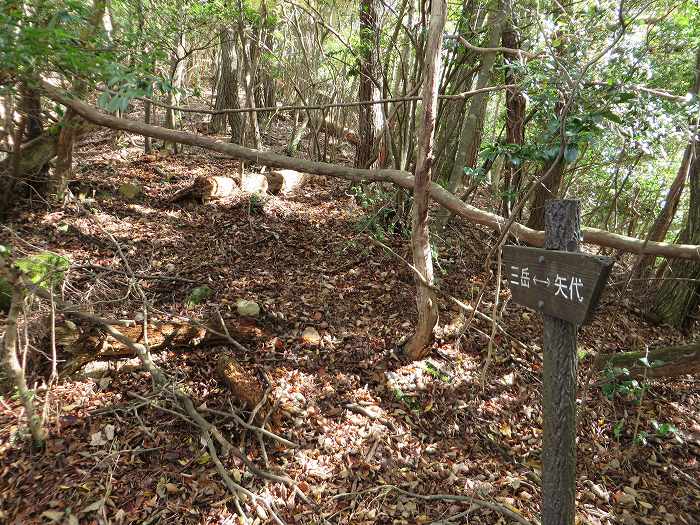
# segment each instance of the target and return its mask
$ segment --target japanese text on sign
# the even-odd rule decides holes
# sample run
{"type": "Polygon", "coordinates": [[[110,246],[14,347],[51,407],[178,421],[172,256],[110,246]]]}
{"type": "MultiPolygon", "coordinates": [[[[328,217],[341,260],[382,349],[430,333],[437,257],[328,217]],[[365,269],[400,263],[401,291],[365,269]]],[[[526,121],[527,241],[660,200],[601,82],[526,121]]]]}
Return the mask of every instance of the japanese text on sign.
{"type": "Polygon", "coordinates": [[[548,275],[543,279],[538,278],[535,274],[531,274],[529,267],[523,267],[510,265],[510,284],[516,286],[525,288],[536,287],[543,287],[548,288],[553,284],[555,291],[554,296],[560,296],[570,301],[576,301],[580,303],[584,302],[583,291],[583,281],[580,277],[574,276],[563,276],[558,273],[554,274],[553,280],[548,275]]]}

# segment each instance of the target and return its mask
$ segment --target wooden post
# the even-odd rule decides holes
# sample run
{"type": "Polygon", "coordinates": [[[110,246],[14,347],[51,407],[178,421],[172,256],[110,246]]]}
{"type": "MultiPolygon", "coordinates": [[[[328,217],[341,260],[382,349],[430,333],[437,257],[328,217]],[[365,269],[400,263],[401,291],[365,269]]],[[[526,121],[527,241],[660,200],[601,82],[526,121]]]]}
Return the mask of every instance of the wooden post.
{"type": "MultiPolygon", "coordinates": [[[[575,515],[576,447],[576,381],[577,359],[577,325],[544,314],[544,335],[543,349],[544,355],[543,392],[544,421],[542,459],[543,463],[543,488],[542,525],[574,525],[575,515]]],[[[580,208],[578,200],[549,200],[545,206],[545,249],[577,253],[582,238],[580,228],[580,208]]]]}

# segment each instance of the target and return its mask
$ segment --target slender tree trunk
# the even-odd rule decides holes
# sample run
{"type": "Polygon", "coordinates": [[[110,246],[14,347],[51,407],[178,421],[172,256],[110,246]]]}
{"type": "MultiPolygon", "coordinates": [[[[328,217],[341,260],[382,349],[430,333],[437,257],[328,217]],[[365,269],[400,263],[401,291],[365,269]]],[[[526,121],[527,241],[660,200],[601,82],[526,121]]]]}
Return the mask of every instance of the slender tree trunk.
{"type": "MultiPolygon", "coordinates": [[[[525,127],[526,100],[522,92],[517,86],[506,91],[506,143],[520,146],[524,143],[525,127]]],[[[522,162],[516,165],[506,159],[503,172],[503,190],[501,208],[501,214],[506,218],[510,217],[511,206],[519,193],[522,176],[522,162]]],[[[504,29],[502,35],[502,44],[504,48],[520,49],[520,38],[514,27],[512,19],[513,14],[512,1],[506,0],[506,16],[504,20],[504,29]]],[[[515,71],[518,58],[510,53],[504,53],[503,57],[505,65],[504,78],[504,84],[517,84],[518,76],[515,71]]]]}
{"type": "Polygon", "coordinates": [[[25,85],[21,93],[22,101],[27,120],[26,124],[25,137],[27,141],[37,138],[43,133],[43,124],[40,95],[38,91],[25,85]]]}
{"type": "MultiPolygon", "coordinates": [[[[464,186],[465,174],[464,169],[475,167],[483,130],[487,103],[488,103],[488,93],[481,93],[471,98],[468,111],[462,123],[461,132],[454,163],[448,182],[448,191],[455,193],[464,186]]],[[[491,4],[492,10],[488,16],[488,20],[486,24],[489,28],[487,47],[492,48],[496,47],[501,39],[503,14],[497,1],[491,4]]],[[[496,58],[497,52],[482,53],[480,66],[475,89],[483,89],[488,85],[496,58]]]]}
{"type": "MultiPolygon", "coordinates": [[[[376,84],[376,73],[378,69],[379,31],[377,23],[377,17],[376,0],[360,0],[360,38],[359,83],[358,97],[359,101],[370,100],[380,99],[380,91],[376,84]]],[[[373,163],[372,154],[377,140],[383,126],[383,122],[380,104],[358,106],[358,131],[360,142],[356,151],[355,166],[361,168],[370,168],[373,163]]]]}
{"type": "Polygon", "coordinates": [[[36,413],[34,407],[34,396],[26,382],[25,372],[20,362],[17,352],[17,321],[22,309],[23,297],[20,289],[16,288],[13,291],[10,309],[5,326],[5,333],[2,343],[2,359],[6,372],[13,384],[25,409],[25,415],[35,446],[43,446],[47,434],[41,425],[41,418],[36,413]]]}
{"type": "MultiPolygon", "coordinates": [[[[241,30],[239,33],[241,47],[240,52],[243,74],[243,81],[245,93],[246,107],[255,109],[256,105],[254,91],[254,86],[255,70],[257,67],[255,59],[254,50],[247,46],[247,41],[241,30]]],[[[248,128],[253,137],[253,146],[257,149],[262,149],[262,141],[257,112],[247,112],[248,128]]]]}
{"type": "Polygon", "coordinates": [[[565,162],[563,158],[558,160],[549,161],[545,163],[542,174],[551,170],[549,175],[536,190],[530,206],[530,215],[527,224],[529,228],[540,230],[544,229],[545,202],[548,200],[558,198],[565,168],[565,162]]]}
{"type": "MultiPolygon", "coordinates": [[[[179,33],[175,39],[175,49],[171,57],[170,70],[169,79],[170,77],[171,88],[167,94],[167,104],[170,106],[176,106],[180,100],[180,92],[185,83],[185,73],[186,61],[185,59],[187,52],[185,48],[186,44],[186,39],[184,33],[179,33]]],[[[166,127],[170,129],[176,129],[179,112],[169,107],[166,111],[166,127]]],[[[173,152],[177,154],[178,148],[178,143],[170,143],[173,152]]]]}
{"type": "MultiPolygon", "coordinates": [[[[227,108],[239,108],[238,89],[239,91],[236,49],[235,43],[236,35],[232,28],[221,28],[220,33],[220,60],[215,109],[219,110],[227,108]]],[[[241,118],[239,113],[232,113],[228,114],[218,114],[213,116],[208,130],[214,133],[220,133],[225,131],[227,122],[231,124],[231,142],[240,143],[241,137],[241,118]]]]}
{"type": "MultiPolygon", "coordinates": [[[[686,147],[676,176],[671,185],[667,194],[662,208],[650,229],[647,238],[652,241],[663,241],[666,236],[675,216],[685,185],[688,175],[691,163],[696,152],[698,143],[694,132],[690,142],[686,147]]],[[[655,261],[655,257],[641,257],[637,263],[633,272],[633,276],[638,279],[642,279],[647,276],[650,268],[655,261]]],[[[698,79],[700,79],[700,47],[697,56],[697,72],[698,79]]],[[[695,82],[696,83],[694,92],[697,96],[699,80],[695,82]]]]}
{"type": "Polygon", "coordinates": [[[20,104],[19,122],[14,126],[13,141],[13,150],[11,160],[11,170],[9,174],[6,178],[0,203],[2,205],[0,209],[0,218],[4,219],[11,206],[11,202],[15,200],[15,188],[20,178],[20,171],[22,156],[22,147],[27,125],[27,116],[20,104]]]}
{"type": "MultiPolygon", "coordinates": [[[[559,197],[562,182],[566,164],[565,159],[557,157],[544,163],[542,175],[549,172],[549,176],[536,188],[530,206],[530,214],[527,224],[530,228],[542,230],[545,224],[545,201],[559,197]]],[[[553,19],[557,21],[566,14],[567,4],[563,5],[557,2],[552,2],[553,10],[553,19]]],[[[555,49],[555,54],[560,58],[565,52],[565,35],[559,30],[554,33],[555,39],[562,41],[555,49]]],[[[555,107],[555,117],[561,121],[564,102],[560,96],[555,107]]],[[[557,137],[555,143],[565,140],[559,127],[556,131],[557,137]]],[[[541,175],[536,176],[538,180],[541,175]]]]}
{"type": "Polygon", "coordinates": [[[416,276],[418,317],[415,332],[405,347],[406,355],[413,360],[420,359],[429,353],[433,340],[433,331],[438,321],[438,307],[436,293],[430,287],[433,283],[432,255],[429,236],[428,208],[432,175],[435,122],[437,110],[437,100],[441,63],[439,59],[446,16],[446,0],[432,0],[431,4],[430,25],[424,58],[424,74],[422,90],[422,112],[420,120],[418,151],[415,173],[415,180],[412,231],[413,264],[425,281],[416,276]]]}
{"type": "MultiPolygon", "coordinates": [[[[58,138],[56,160],[53,175],[48,182],[48,194],[53,196],[58,200],[62,199],[68,182],[72,174],[72,166],[74,145],[81,126],[81,118],[69,107],[61,123],[61,130],[58,138]]],[[[91,40],[101,28],[106,6],[106,0],[94,0],[91,17],[82,39],[86,41],[91,40]]],[[[73,83],[73,92],[77,98],[83,98],[87,87],[84,81],[76,78],[73,83]]]]}
{"type": "MultiPolygon", "coordinates": [[[[663,241],[674,218],[682,195],[689,172],[690,166],[698,152],[697,130],[691,131],[691,137],[686,147],[676,176],[672,183],[660,212],[650,229],[647,238],[651,241],[663,241]]],[[[654,263],[656,257],[640,257],[632,272],[634,278],[639,280],[636,288],[643,290],[646,285],[644,279],[649,273],[650,268],[654,263]]],[[[697,48],[695,59],[695,79],[692,92],[696,97],[700,94],[700,47],[697,48]]],[[[698,122],[692,122],[691,128],[695,127],[698,122]]]]}
{"type": "MultiPolygon", "coordinates": [[[[470,102],[463,100],[461,101],[444,101],[439,104],[436,137],[436,174],[441,180],[448,181],[453,168],[465,110],[470,102]]],[[[446,64],[443,76],[441,93],[450,94],[455,94],[471,88],[479,69],[477,63],[478,55],[474,52],[456,47],[446,64]]],[[[468,0],[463,3],[461,16],[457,27],[459,34],[468,36],[482,33],[484,29],[484,23],[486,19],[486,9],[477,8],[474,1],[468,0]]]]}
{"type": "MultiPolygon", "coordinates": [[[[143,0],[138,0],[136,5],[138,24],[139,37],[141,44],[141,59],[144,64],[153,65],[149,68],[149,72],[155,71],[155,66],[154,61],[150,59],[150,55],[148,51],[148,47],[144,41],[145,37],[144,34],[145,18],[143,0]]],[[[152,105],[150,101],[144,101],[144,124],[151,124],[151,119],[152,105]]],[[[144,153],[147,154],[151,152],[151,138],[147,136],[144,136],[144,153]]]]}

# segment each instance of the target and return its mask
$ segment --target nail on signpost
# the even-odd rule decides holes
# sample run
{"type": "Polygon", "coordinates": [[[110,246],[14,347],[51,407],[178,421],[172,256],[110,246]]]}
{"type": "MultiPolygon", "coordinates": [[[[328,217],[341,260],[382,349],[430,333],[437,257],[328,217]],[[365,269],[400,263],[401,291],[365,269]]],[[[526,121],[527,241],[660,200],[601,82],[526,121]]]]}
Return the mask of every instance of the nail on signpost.
{"type": "Polygon", "coordinates": [[[581,238],[579,200],[549,200],[545,206],[545,249],[510,246],[503,247],[502,256],[503,271],[509,284],[514,301],[542,313],[544,318],[543,350],[544,356],[543,387],[544,425],[542,454],[543,468],[542,474],[543,486],[542,525],[573,525],[575,519],[576,409],[577,327],[589,320],[598,301],[613,264],[613,259],[579,253],[581,238]]]}

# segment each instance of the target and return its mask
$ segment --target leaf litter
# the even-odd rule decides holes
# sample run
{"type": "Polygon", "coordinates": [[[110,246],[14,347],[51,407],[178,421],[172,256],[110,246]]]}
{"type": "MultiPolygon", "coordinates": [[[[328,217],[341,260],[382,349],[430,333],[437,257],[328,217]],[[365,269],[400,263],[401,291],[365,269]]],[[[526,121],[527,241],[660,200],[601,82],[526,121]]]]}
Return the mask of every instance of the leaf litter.
{"type": "MultiPolygon", "coordinates": [[[[497,352],[484,386],[478,381],[485,358],[490,326],[478,318],[456,338],[438,338],[430,358],[406,365],[395,359],[396,345],[415,323],[413,274],[400,261],[367,242],[355,227],[362,214],[343,182],[319,180],[287,197],[237,195],[202,205],[171,205],[166,197],[198,175],[230,175],[238,170],[238,162],[195,151],[171,157],[121,157],[92,146],[89,155],[83,152],[76,182],[103,228],[117,239],[155,310],[170,318],[206,318],[216,310],[225,318],[236,318],[241,299],[259,304],[256,335],[244,341],[245,351],[224,347],[169,349],[154,355],[158,365],[177,378],[200,407],[227,412],[235,401],[215,373],[218,354],[233,350],[239,363],[270,377],[277,416],[275,432],[300,446],[293,450],[269,440],[265,451],[232,420],[216,420],[234,442],[245,442],[248,459],[291,476],[316,507],[309,506],[284,484],[252,478],[238,458],[223,458],[231,477],[272,504],[286,523],[434,523],[454,516],[456,523],[509,523],[508,519],[486,508],[455,501],[424,500],[387,488],[394,485],[409,493],[464,495],[492,501],[529,520],[537,520],[541,498],[541,320],[523,308],[509,303],[500,322],[507,333],[496,335],[497,352]],[[143,192],[132,200],[117,196],[121,183],[136,183],[143,192]]],[[[147,398],[153,385],[145,371],[113,368],[103,378],[75,377],[52,386],[47,404],[49,437],[45,451],[33,451],[19,438],[21,404],[5,395],[0,415],[0,521],[11,523],[240,523],[233,500],[219,479],[212,459],[196,431],[180,418],[129,398],[130,391],[147,398]]],[[[645,323],[633,300],[621,305],[615,291],[607,291],[594,321],[580,331],[579,408],[576,506],[582,523],[696,523],[700,512],[700,396],[697,379],[685,378],[654,382],[639,406],[629,399],[607,399],[589,374],[593,354],[628,349],[633,337],[654,344],[678,342],[683,335],[645,323]],[[632,443],[635,418],[649,432],[653,421],[669,422],[683,439],[652,436],[645,446],[632,443]]],[[[27,206],[0,235],[0,241],[27,251],[47,249],[70,258],[63,294],[105,317],[134,319],[141,306],[110,240],[74,205],[49,213],[41,205],[27,206]]],[[[488,282],[481,308],[489,312],[495,288],[483,271],[483,252],[491,239],[488,230],[457,221],[440,242],[441,288],[473,306],[482,283],[488,282]]],[[[409,260],[409,242],[398,235],[381,241],[409,260]]],[[[245,513],[262,524],[272,520],[263,507],[247,500],[245,513]]],[[[447,322],[458,314],[445,303],[440,316],[447,322]]],[[[39,401],[46,401],[46,389],[39,389],[39,401]]]]}

